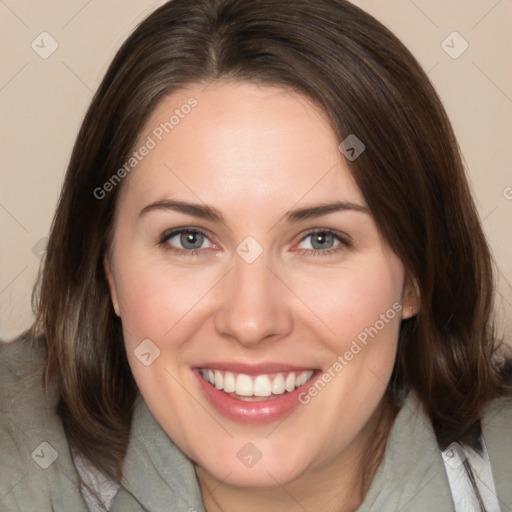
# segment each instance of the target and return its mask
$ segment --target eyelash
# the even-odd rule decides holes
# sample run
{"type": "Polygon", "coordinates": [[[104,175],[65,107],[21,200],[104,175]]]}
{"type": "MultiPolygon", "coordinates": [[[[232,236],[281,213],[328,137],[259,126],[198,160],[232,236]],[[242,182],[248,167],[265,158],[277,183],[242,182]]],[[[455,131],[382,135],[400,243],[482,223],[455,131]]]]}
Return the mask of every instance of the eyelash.
{"type": "Polygon", "coordinates": [[[192,249],[192,250],[173,247],[168,244],[167,241],[177,235],[184,233],[199,233],[203,235],[209,239],[207,233],[203,230],[199,228],[180,228],[163,233],[158,242],[166,251],[171,251],[176,254],[180,255],[189,256],[199,256],[204,255],[204,249],[192,249]]]}
{"type": "MultiPolygon", "coordinates": [[[[336,246],[332,248],[324,250],[308,249],[300,249],[296,251],[301,255],[316,256],[328,256],[348,248],[352,247],[351,241],[345,236],[333,230],[325,228],[316,228],[309,231],[300,239],[299,243],[301,243],[309,237],[319,233],[331,235],[340,243],[336,246]]],[[[208,234],[202,228],[180,228],[163,233],[157,243],[167,251],[171,251],[178,255],[191,256],[203,256],[205,249],[183,249],[170,246],[167,241],[175,236],[184,233],[200,233],[209,240],[208,234]]]]}
{"type": "Polygon", "coordinates": [[[335,254],[339,252],[348,248],[352,247],[352,244],[347,236],[330,229],[324,228],[316,228],[309,231],[300,239],[299,243],[301,243],[309,237],[314,235],[320,233],[328,235],[332,235],[339,243],[338,245],[332,248],[324,250],[308,249],[300,249],[296,251],[301,255],[316,256],[327,256],[335,254]]]}

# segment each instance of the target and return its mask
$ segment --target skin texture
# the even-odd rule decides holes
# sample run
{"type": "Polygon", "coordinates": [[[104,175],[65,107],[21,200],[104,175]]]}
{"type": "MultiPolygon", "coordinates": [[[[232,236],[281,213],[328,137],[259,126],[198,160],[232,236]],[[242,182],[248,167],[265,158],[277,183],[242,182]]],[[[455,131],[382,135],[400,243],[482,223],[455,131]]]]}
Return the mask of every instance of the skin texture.
{"type": "Polygon", "coordinates": [[[344,210],[293,223],[283,220],[288,210],[341,201],[367,206],[338,147],[340,143],[324,112],[302,95],[276,87],[223,81],[181,89],[161,101],[139,136],[141,141],[193,96],[198,103],[142,160],[122,185],[111,249],[105,263],[114,308],[122,320],[128,359],[141,393],[161,427],[194,462],[207,510],[284,511],[353,510],[360,502],[357,467],[377,426],[377,417],[394,362],[401,319],[409,316],[417,305],[400,259],[384,244],[371,213],[344,210]],[[263,425],[243,425],[221,416],[206,400],[191,369],[208,361],[277,362],[328,370],[364,329],[374,325],[395,303],[404,306],[307,405],[301,405],[283,420],[263,425]],[[164,200],[177,200],[215,207],[225,217],[225,225],[168,209],[155,209],[139,215],[148,204],[164,200]],[[162,234],[176,228],[203,228],[207,234],[197,255],[180,243],[179,234],[161,244],[162,234]],[[322,249],[312,245],[316,237],[306,235],[314,228],[332,229],[351,241],[349,247],[335,238],[322,249]],[[263,253],[251,264],[238,255],[235,248],[249,235],[263,248],[263,253]],[[142,340],[149,338],[160,350],[160,356],[147,367],[133,353],[142,340]],[[263,455],[255,466],[247,468],[236,455],[250,441],[263,455]]]}

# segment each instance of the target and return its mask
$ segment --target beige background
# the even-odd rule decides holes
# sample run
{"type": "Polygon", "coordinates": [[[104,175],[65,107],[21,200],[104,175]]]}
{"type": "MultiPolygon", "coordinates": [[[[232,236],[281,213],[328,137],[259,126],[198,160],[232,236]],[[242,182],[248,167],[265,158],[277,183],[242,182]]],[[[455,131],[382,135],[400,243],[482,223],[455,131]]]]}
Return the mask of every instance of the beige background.
{"type": "MultiPolygon", "coordinates": [[[[1,248],[0,257],[0,338],[9,339],[30,325],[31,320],[30,295],[73,142],[86,108],[114,53],[135,25],[163,1],[141,0],[82,0],[78,1],[0,0],[1,67],[0,74],[1,139],[0,211],[1,248]],[[57,49],[45,59],[40,57],[57,45],[57,49]]],[[[444,103],[454,126],[474,189],[483,225],[492,247],[499,270],[499,300],[501,324],[510,340],[512,329],[512,248],[510,223],[512,216],[511,126],[512,116],[512,0],[360,0],[354,2],[375,16],[401,38],[428,72],[444,103]]]]}

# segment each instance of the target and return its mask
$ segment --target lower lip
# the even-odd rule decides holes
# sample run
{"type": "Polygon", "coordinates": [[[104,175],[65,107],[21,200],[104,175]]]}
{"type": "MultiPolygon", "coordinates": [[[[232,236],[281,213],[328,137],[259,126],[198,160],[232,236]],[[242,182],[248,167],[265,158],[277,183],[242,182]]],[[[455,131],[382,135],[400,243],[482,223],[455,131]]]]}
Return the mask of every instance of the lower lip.
{"type": "Polygon", "coordinates": [[[211,405],[221,414],[235,422],[249,424],[264,424],[279,420],[291,413],[295,408],[301,404],[298,398],[301,393],[311,386],[314,381],[316,376],[317,371],[310,380],[303,385],[291,392],[286,392],[278,398],[258,401],[245,401],[239,400],[230,396],[221,390],[217,390],[214,386],[205,381],[198,369],[193,370],[199,382],[202,391],[211,405]]]}

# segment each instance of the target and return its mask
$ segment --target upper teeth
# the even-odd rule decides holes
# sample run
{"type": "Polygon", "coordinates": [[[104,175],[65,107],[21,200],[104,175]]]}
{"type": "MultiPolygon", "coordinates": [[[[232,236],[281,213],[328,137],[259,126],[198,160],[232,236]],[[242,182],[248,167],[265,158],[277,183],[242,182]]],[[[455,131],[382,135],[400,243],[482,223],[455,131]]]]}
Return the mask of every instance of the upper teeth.
{"type": "Polygon", "coordinates": [[[255,376],[251,376],[244,374],[238,374],[209,369],[201,369],[201,373],[204,379],[216,387],[216,389],[222,390],[227,393],[233,392],[241,396],[254,396],[265,397],[274,394],[282,394],[286,391],[290,392],[310,380],[314,372],[313,370],[305,371],[300,373],[292,372],[270,376],[265,374],[255,376]]]}

